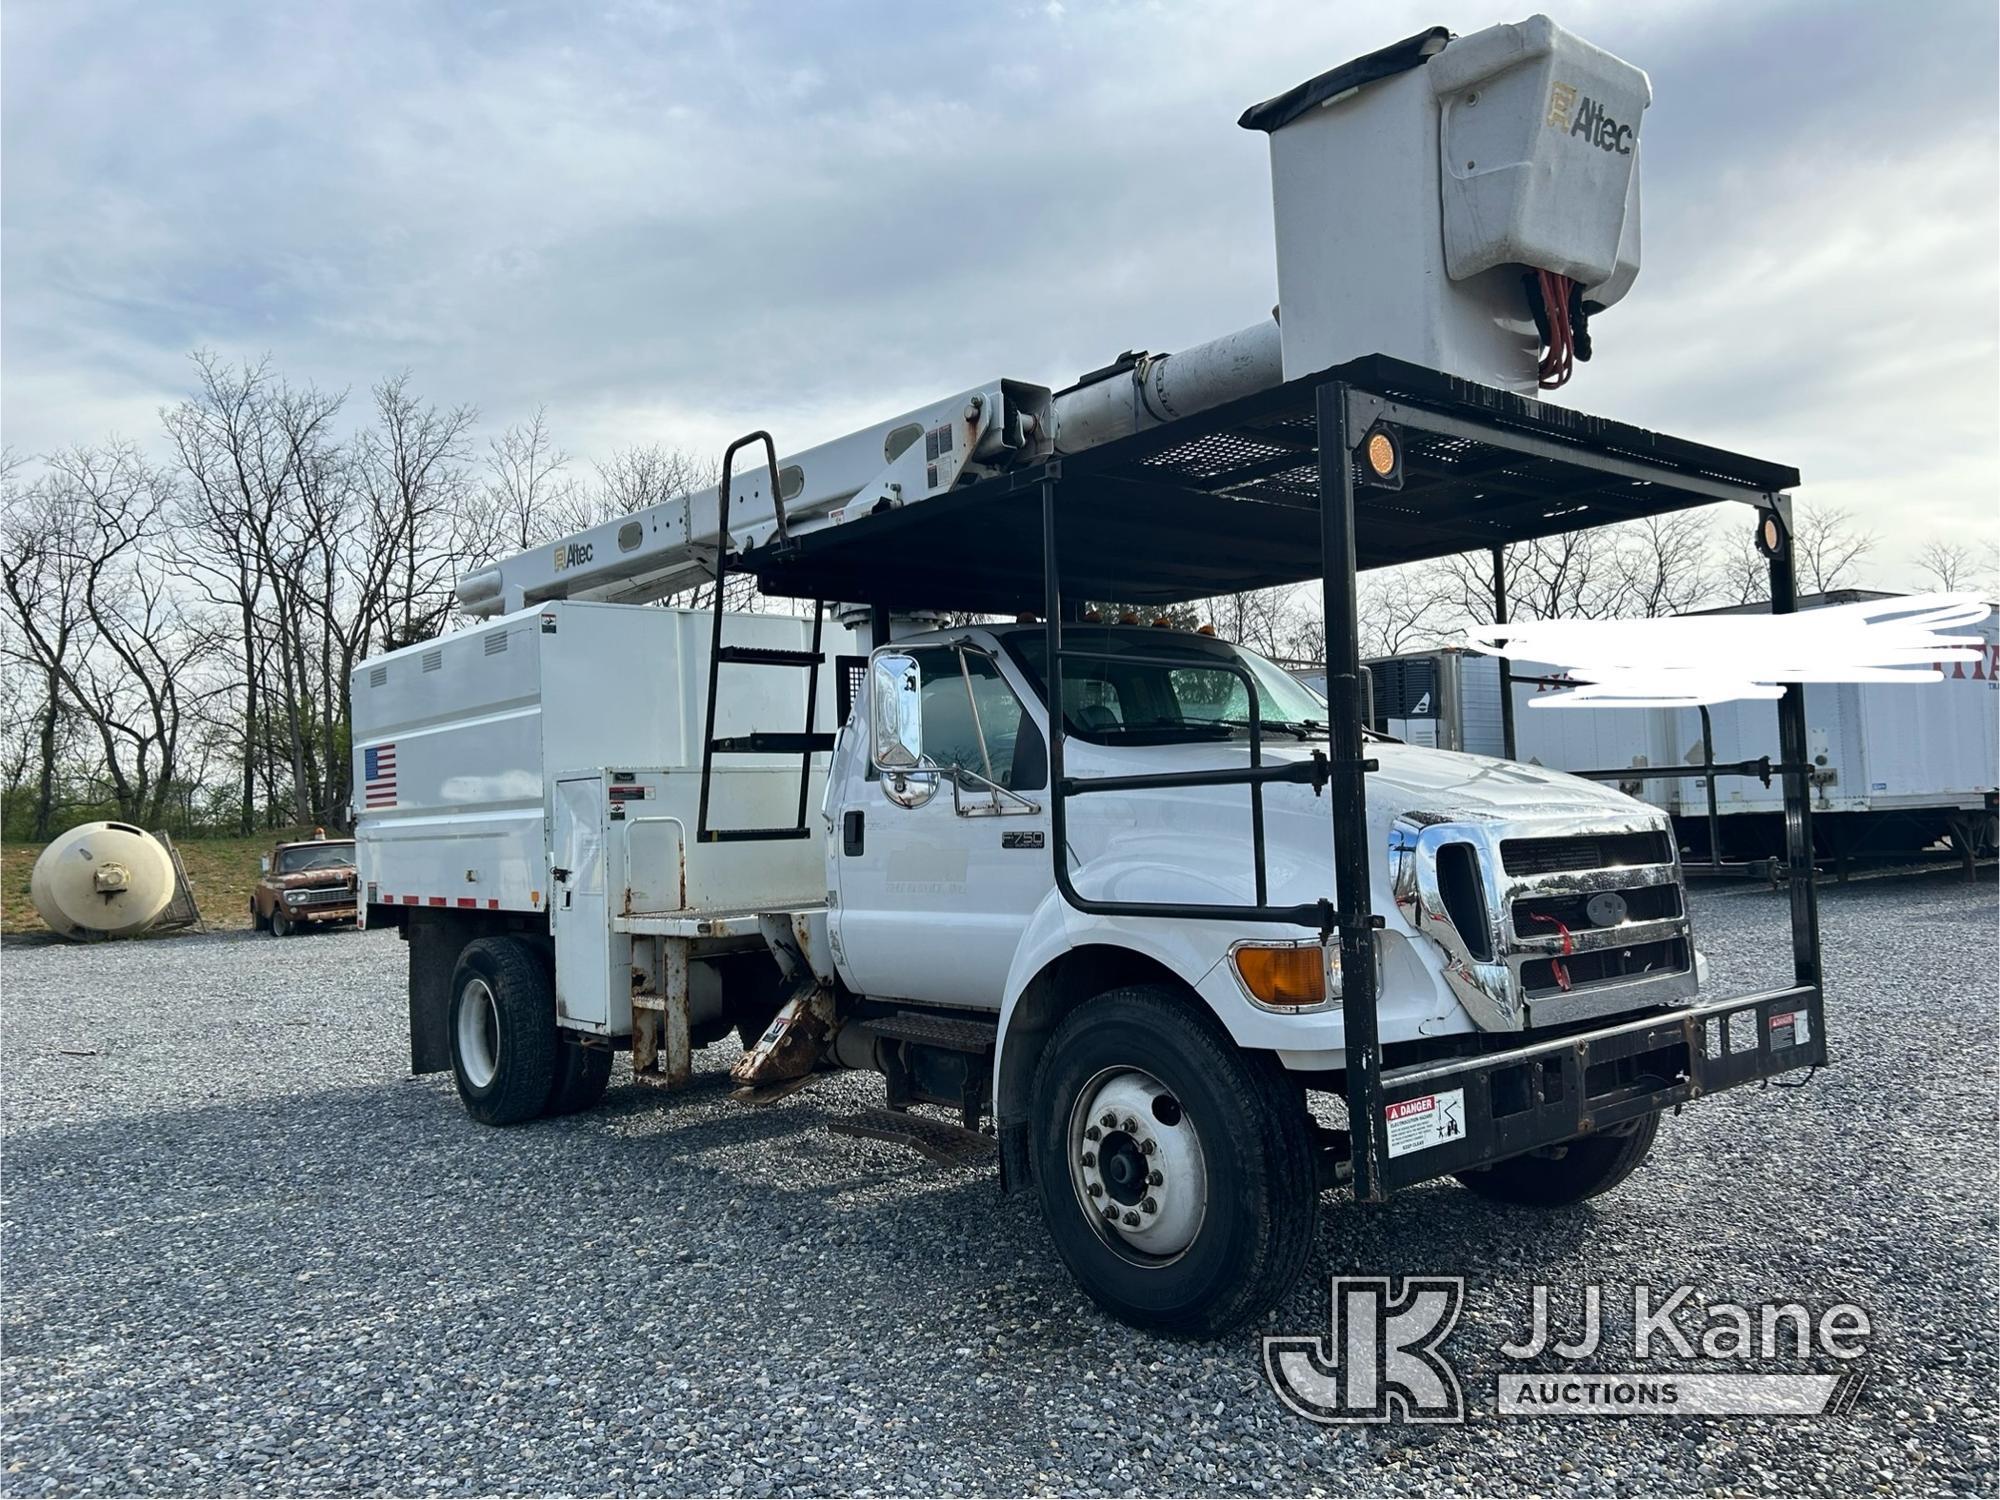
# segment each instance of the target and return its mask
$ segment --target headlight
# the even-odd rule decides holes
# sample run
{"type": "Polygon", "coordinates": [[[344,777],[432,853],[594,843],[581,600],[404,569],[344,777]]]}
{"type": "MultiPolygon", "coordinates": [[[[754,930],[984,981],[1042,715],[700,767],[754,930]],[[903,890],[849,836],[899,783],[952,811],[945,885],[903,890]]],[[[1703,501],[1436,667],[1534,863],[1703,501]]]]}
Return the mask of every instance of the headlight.
{"type": "Polygon", "coordinates": [[[304,893],[299,891],[286,891],[282,896],[286,904],[299,904],[304,898],[304,893]]]}

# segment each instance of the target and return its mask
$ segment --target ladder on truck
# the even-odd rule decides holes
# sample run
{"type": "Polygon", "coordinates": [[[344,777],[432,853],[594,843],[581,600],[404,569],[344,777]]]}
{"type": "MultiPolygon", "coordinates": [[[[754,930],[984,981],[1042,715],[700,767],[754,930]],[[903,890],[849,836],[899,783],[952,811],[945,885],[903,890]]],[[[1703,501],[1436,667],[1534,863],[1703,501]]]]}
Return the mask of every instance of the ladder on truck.
{"type": "Polygon", "coordinates": [[[783,547],[789,539],[774,442],[767,431],[758,430],[733,441],[726,449],[721,471],[711,639],[696,838],[703,843],[749,842],[809,838],[807,819],[813,753],[833,748],[834,734],[816,732],[818,677],[823,657],[824,600],[815,600],[811,644],[808,650],[724,645],[725,585],[729,573],[731,470],[739,450],[760,442],[765,452],[775,527],[774,544],[783,547]],[[726,828],[710,827],[712,779],[715,755],[799,755],[800,761],[796,819],[793,825],[726,828]],[[801,669],[807,673],[803,731],[755,731],[741,736],[719,737],[715,733],[720,672],[724,664],[801,669]]]}

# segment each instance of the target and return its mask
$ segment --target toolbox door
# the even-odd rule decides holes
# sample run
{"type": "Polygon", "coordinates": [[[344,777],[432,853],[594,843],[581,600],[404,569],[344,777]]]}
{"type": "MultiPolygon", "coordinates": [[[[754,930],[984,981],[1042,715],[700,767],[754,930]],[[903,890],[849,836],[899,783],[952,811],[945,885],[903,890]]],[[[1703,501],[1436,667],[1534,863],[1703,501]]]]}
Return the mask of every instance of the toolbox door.
{"type": "Polygon", "coordinates": [[[610,1019],[611,937],[607,899],[603,777],[599,774],[559,778],[555,786],[551,917],[554,938],[557,1018],[561,1025],[602,1032],[610,1019]]]}

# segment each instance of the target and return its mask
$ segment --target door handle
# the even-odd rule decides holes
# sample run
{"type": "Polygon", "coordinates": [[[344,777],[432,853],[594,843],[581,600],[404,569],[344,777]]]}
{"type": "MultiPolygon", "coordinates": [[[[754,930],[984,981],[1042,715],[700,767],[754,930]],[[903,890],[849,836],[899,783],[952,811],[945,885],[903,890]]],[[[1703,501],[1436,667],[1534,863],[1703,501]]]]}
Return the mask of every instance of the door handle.
{"type": "Polygon", "coordinates": [[[844,811],[842,819],[842,851],[844,856],[860,856],[864,851],[864,811],[857,809],[844,811]]]}

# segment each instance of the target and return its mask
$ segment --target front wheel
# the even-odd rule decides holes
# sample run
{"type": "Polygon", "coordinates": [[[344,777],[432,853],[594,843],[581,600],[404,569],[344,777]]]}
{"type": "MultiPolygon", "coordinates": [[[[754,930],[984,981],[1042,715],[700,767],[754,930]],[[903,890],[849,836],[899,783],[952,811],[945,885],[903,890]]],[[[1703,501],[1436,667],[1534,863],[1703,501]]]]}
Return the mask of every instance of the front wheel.
{"type": "Polygon", "coordinates": [[[1038,1065],[1033,1090],[1035,1176],[1043,1214],[1058,1251],[1083,1290],[1115,1317],[1139,1326],[1211,1337],[1249,1319],[1281,1300],[1303,1270],[1319,1218],[1311,1125],[1302,1090],[1272,1058],[1244,1053],[1193,1001],[1162,985],[1110,991],[1080,1006],[1059,1025],[1038,1065]]]}
{"type": "Polygon", "coordinates": [[[269,924],[270,930],[275,937],[282,938],[290,936],[296,929],[281,903],[273,908],[269,924]]]}
{"type": "Polygon", "coordinates": [[[1620,1184],[1644,1162],[1654,1144],[1660,1117],[1656,1112],[1611,1129],[1482,1168],[1456,1174],[1465,1186],[1494,1201],[1523,1206],[1549,1207],[1569,1205],[1597,1196],[1620,1184]]]}
{"type": "Polygon", "coordinates": [[[534,1118],[545,1112],[558,1076],[558,1047],[553,984],[547,963],[528,945],[510,938],[485,938],[466,945],[455,966],[449,1022],[454,1080],[467,1111],[480,1122],[501,1127],[534,1118]]]}

